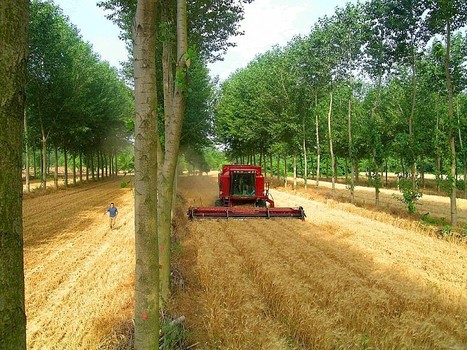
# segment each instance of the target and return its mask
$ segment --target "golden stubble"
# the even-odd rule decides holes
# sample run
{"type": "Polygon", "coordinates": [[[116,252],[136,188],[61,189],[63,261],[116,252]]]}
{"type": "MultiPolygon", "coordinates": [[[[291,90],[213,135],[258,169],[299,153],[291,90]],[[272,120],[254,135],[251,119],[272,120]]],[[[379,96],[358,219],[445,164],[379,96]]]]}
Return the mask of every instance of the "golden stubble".
{"type": "Polygon", "coordinates": [[[29,349],[96,349],[104,343],[110,345],[119,341],[119,335],[115,332],[126,322],[132,319],[133,302],[134,266],[133,203],[131,189],[120,187],[121,178],[57,191],[47,195],[24,199],[25,267],[27,319],[27,337],[29,349]],[[108,219],[105,210],[110,202],[114,202],[119,211],[116,228],[110,231],[108,219]]]}
{"type": "MultiPolygon", "coordinates": [[[[353,349],[357,348],[378,349],[429,349],[440,348],[465,349],[467,342],[467,250],[465,245],[444,241],[430,235],[411,221],[396,218],[387,214],[362,214],[366,210],[333,201],[314,200],[283,191],[272,191],[277,206],[304,206],[307,216],[307,221],[274,219],[228,220],[201,220],[180,224],[184,231],[180,260],[184,262],[185,286],[176,292],[174,304],[188,319],[188,327],[193,330],[191,341],[203,349],[353,349]]],[[[194,177],[182,179],[180,187],[185,194],[186,205],[201,205],[216,194],[215,179],[194,177]]]]}

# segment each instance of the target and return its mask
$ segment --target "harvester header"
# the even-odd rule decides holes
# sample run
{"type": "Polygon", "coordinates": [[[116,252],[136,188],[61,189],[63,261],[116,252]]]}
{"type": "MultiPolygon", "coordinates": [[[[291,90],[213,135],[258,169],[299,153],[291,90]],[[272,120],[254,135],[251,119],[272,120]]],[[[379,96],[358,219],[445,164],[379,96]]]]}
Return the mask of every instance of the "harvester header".
{"type": "Polygon", "coordinates": [[[269,184],[266,183],[260,166],[231,164],[233,165],[224,165],[218,176],[219,198],[212,207],[190,207],[188,211],[188,215],[190,219],[197,218],[252,218],[256,217],[265,218],[278,217],[289,218],[298,218],[303,220],[306,216],[302,207],[294,208],[282,207],[275,207],[275,204],[269,192],[269,184]]]}

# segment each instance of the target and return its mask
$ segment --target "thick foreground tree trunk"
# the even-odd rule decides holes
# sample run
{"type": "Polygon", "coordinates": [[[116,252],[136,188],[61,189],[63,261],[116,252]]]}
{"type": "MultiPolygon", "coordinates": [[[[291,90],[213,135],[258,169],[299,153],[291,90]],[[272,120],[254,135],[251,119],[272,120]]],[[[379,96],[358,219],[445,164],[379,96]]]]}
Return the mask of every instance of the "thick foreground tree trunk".
{"type": "Polygon", "coordinates": [[[156,40],[156,14],[157,2],[153,0],[138,0],[137,9],[133,31],[134,47],[134,66],[135,100],[136,115],[135,120],[135,249],[136,253],[135,320],[135,350],[158,349],[159,329],[159,267],[157,221],[157,113],[155,54],[156,40]]]}
{"type": "Polygon", "coordinates": [[[29,1],[23,0],[1,0],[0,7],[0,82],[1,89],[0,98],[0,148],[2,152],[0,159],[0,349],[10,349],[21,350],[26,349],[26,325],[24,289],[23,240],[22,211],[22,152],[26,73],[27,44],[28,11],[29,1]]]}

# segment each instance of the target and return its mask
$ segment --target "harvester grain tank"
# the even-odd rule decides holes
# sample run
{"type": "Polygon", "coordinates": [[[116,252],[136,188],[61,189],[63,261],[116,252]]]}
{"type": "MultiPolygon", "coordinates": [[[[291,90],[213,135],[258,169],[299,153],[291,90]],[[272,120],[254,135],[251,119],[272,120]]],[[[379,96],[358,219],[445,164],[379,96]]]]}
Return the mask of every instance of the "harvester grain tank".
{"type": "Polygon", "coordinates": [[[224,165],[218,176],[219,194],[219,198],[212,207],[190,207],[188,211],[188,215],[190,219],[197,218],[251,218],[258,217],[269,218],[273,217],[292,218],[298,218],[303,220],[306,216],[302,207],[295,208],[287,207],[275,207],[275,204],[269,192],[269,187],[265,180],[260,166],[231,164],[233,165],[224,165]]]}

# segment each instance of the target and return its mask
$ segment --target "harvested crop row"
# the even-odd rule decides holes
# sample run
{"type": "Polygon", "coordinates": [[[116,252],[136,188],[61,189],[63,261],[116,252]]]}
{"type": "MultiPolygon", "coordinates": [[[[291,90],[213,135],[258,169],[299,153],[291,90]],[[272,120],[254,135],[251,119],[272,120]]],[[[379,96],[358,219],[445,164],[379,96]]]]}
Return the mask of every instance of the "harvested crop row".
{"type": "MultiPolygon", "coordinates": [[[[463,349],[467,343],[467,301],[465,297],[465,272],[462,267],[467,256],[465,246],[438,240],[417,231],[410,231],[358,215],[358,211],[346,212],[344,207],[317,202],[290,194],[274,191],[275,202],[282,206],[303,205],[308,215],[307,222],[295,220],[213,220],[188,223],[183,244],[191,256],[191,267],[184,272],[188,283],[180,295],[193,296],[189,302],[185,299],[180,311],[188,316],[189,327],[197,330],[192,339],[206,349],[217,348],[250,349],[252,343],[242,341],[239,332],[248,340],[251,333],[257,334],[257,349],[283,349],[284,343],[262,347],[261,340],[267,333],[251,321],[261,319],[260,324],[273,325],[275,339],[285,339],[289,348],[315,349],[382,348],[413,348],[422,349],[445,348],[463,349]],[[222,315],[229,315],[229,322],[220,321],[219,309],[222,315]],[[261,310],[260,319],[256,310],[261,310]]],[[[205,177],[183,179],[180,184],[190,205],[203,205],[201,199],[215,198],[215,180],[205,177]]]]}
{"type": "Polygon", "coordinates": [[[97,349],[105,337],[105,343],[110,344],[118,342],[113,331],[132,318],[134,279],[134,249],[132,195],[130,190],[120,188],[120,178],[53,192],[47,195],[24,199],[24,214],[26,301],[28,323],[27,327],[28,347],[32,349],[97,349]],[[116,230],[110,231],[107,217],[103,213],[110,201],[115,201],[119,211],[116,230]]]}

